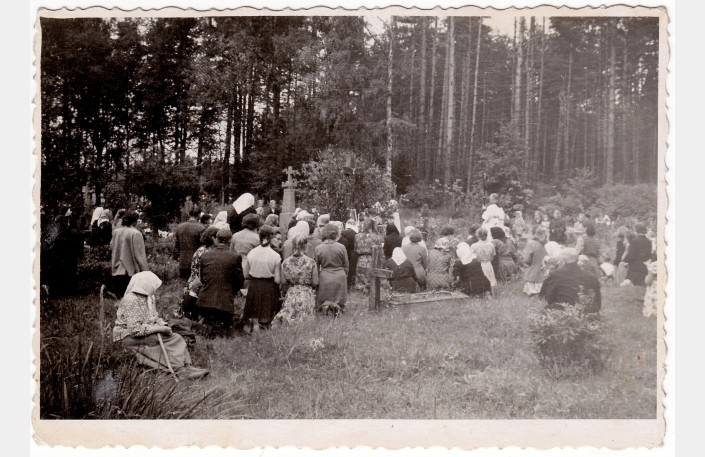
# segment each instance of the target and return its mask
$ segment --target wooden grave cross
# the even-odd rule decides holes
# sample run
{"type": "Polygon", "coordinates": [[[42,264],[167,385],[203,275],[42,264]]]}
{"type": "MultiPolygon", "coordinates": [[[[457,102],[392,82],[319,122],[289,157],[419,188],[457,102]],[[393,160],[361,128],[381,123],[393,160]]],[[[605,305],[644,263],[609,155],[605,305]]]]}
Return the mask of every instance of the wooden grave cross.
{"type": "Polygon", "coordinates": [[[390,270],[383,268],[384,257],[381,245],[374,245],[372,248],[372,266],[369,268],[361,268],[360,270],[368,276],[370,288],[369,293],[369,311],[378,311],[380,304],[380,299],[381,279],[390,279],[394,273],[390,270]]]}

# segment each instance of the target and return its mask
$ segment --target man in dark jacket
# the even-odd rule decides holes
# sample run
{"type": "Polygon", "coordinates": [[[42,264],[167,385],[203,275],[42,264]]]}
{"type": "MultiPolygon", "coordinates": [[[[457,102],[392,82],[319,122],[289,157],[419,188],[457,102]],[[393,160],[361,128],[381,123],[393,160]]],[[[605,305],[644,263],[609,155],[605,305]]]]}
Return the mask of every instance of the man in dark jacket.
{"type": "Polygon", "coordinates": [[[585,271],[578,266],[578,255],[576,250],[572,248],[564,248],[561,254],[565,261],[565,265],[553,271],[543,283],[540,293],[546,300],[548,309],[564,309],[564,304],[573,306],[579,303],[583,304],[585,313],[599,313],[601,306],[601,298],[600,283],[597,277],[585,271]]]}
{"type": "Polygon", "coordinates": [[[214,246],[201,255],[200,277],[203,285],[198,295],[197,311],[205,320],[207,324],[213,326],[216,334],[223,332],[227,336],[232,329],[234,322],[234,299],[237,293],[241,289],[244,282],[244,277],[242,267],[242,257],[237,253],[228,249],[233,233],[227,229],[221,229],[217,232],[214,242],[214,246]]]}
{"type": "Polygon", "coordinates": [[[649,261],[651,257],[652,249],[652,242],[646,236],[646,226],[638,222],[635,226],[636,237],[630,242],[623,260],[627,265],[627,272],[626,279],[630,280],[635,285],[645,285],[644,281],[647,274],[647,268],[644,262],[649,261]]]}
{"type": "Polygon", "coordinates": [[[175,232],[175,243],[174,258],[179,261],[179,274],[182,279],[189,279],[191,272],[191,264],[194,253],[201,243],[200,240],[201,235],[206,227],[198,221],[200,214],[200,209],[194,205],[189,212],[189,220],[178,225],[175,232]]]}

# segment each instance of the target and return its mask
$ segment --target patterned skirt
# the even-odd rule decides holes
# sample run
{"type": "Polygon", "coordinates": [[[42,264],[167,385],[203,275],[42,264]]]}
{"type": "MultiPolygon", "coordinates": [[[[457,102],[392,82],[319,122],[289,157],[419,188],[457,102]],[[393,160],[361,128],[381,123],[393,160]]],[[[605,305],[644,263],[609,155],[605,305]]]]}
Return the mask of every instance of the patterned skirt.
{"type": "Polygon", "coordinates": [[[282,323],[292,324],[314,316],[315,312],[315,293],[313,289],[310,285],[295,284],[289,287],[282,308],[273,319],[282,323]]]}

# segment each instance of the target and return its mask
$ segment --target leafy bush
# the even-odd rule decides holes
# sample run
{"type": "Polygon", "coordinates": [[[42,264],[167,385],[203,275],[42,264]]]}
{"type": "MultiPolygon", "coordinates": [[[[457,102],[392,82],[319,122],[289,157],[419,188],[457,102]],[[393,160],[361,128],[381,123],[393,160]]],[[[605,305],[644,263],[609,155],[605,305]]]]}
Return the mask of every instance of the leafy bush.
{"type": "Polygon", "coordinates": [[[302,199],[307,205],[316,207],[331,214],[331,219],[343,221],[347,219],[349,209],[355,208],[359,211],[365,208],[370,208],[377,202],[386,202],[395,195],[395,187],[391,179],[385,175],[384,171],[378,166],[361,156],[356,156],[356,166],[354,172],[348,175],[344,175],[344,168],[349,154],[345,151],[337,150],[329,148],[319,154],[318,159],[304,164],[301,170],[297,173],[302,199]]]}
{"type": "Polygon", "coordinates": [[[657,187],[651,184],[629,185],[619,184],[612,186],[606,186],[596,189],[596,200],[590,211],[596,213],[602,213],[609,214],[612,219],[616,220],[617,218],[634,217],[646,222],[650,219],[655,219],[657,214],[657,187]]]}
{"type": "Polygon", "coordinates": [[[529,321],[529,329],[534,352],[543,368],[554,378],[567,378],[598,373],[603,370],[609,354],[609,347],[603,339],[604,325],[592,315],[583,313],[581,304],[574,306],[565,306],[565,310],[551,309],[544,309],[531,314],[529,321]]]}

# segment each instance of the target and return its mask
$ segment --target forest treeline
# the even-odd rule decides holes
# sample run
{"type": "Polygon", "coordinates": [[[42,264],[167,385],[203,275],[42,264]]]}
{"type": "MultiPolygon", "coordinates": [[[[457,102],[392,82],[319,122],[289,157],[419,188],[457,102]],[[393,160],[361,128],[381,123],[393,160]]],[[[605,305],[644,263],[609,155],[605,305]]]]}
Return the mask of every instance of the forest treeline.
{"type": "Polygon", "coordinates": [[[513,37],[496,34],[480,17],[391,17],[379,31],[364,17],[263,16],[257,17],[41,19],[41,197],[43,206],[82,202],[81,187],[89,183],[99,196],[107,187],[164,167],[180,170],[181,176],[196,176],[201,190],[224,200],[246,190],[273,197],[278,196],[285,166],[299,167],[327,148],[341,149],[364,157],[390,172],[399,192],[419,183],[438,183],[467,190],[492,187],[497,168],[503,170],[503,179],[524,183],[558,183],[577,173],[590,173],[600,185],[656,183],[657,165],[659,18],[620,18],[516,17],[513,37]]]}

